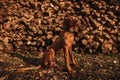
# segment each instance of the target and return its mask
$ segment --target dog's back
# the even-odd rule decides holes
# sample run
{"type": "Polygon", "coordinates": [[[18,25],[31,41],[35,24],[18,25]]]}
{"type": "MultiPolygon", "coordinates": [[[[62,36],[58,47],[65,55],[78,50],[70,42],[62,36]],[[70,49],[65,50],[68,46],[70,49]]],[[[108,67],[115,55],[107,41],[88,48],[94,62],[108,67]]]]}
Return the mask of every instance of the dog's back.
{"type": "Polygon", "coordinates": [[[63,48],[65,46],[71,47],[73,43],[74,39],[74,35],[68,32],[66,32],[62,31],[59,36],[55,41],[49,48],[55,49],[53,50],[56,52],[58,52],[62,50],[61,48],[63,48]]]}

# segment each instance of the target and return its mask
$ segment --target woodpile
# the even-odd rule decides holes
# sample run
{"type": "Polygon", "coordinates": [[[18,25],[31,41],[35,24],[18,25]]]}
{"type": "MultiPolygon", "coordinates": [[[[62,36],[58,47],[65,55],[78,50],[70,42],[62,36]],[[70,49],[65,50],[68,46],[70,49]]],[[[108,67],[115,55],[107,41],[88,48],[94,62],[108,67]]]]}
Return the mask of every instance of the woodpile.
{"type": "Polygon", "coordinates": [[[119,3],[118,1],[117,5],[111,4],[103,0],[95,1],[97,0],[79,0],[81,1],[73,0],[68,1],[60,0],[43,0],[45,1],[39,0],[27,0],[29,1],[22,0],[18,0],[16,1],[0,3],[0,12],[1,10],[0,17],[0,50],[6,51],[17,50],[39,51],[43,51],[53,42],[54,42],[58,35],[61,31],[63,26],[62,25],[63,20],[66,14],[71,14],[76,17],[80,19],[82,23],[82,26],[78,27],[77,26],[74,35],[75,33],[75,42],[73,46],[73,50],[77,52],[92,53],[96,53],[100,52],[107,53],[119,53],[120,51],[120,8],[119,3]]]}

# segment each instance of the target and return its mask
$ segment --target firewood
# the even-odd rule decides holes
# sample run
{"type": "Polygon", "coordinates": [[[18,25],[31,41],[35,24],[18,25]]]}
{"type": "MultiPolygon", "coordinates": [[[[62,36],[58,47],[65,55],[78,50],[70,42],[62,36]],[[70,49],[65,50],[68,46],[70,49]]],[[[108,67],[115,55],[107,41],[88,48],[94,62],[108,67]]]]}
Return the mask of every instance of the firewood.
{"type": "Polygon", "coordinates": [[[51,39],[53,36],[50,34],[48,34],[47,37],[47,39],[51,39]]]}
{"type": "Polygon", "coordinates": [[[3,51],[4,51],[5,47],[3,43],[1,41],[0,44],[0,50],[3,51]]]}
{"type": "Polygon", "coordinates": [[[87,43],[88,43],[86,39],[83,39],[82,42],[82,44],[87,45],[87,43]]]}
{"type": "Polygon", "coordinates": [[[112,49],[112,44],[110,43],[106,40],[107,41],[104,41],[102,45],[102,49],[103,53],[109,53],[112,49]]]}
{"type": "Polygon", "coordinates": [[[9,44],[5,44],[4,47],[5,48],[4,51],[7,52],[14,50],[13,49],[13,47],[11,43],[7,43],[9,44]]]}
{"type": "MultiPolygon", "coordinates": [[[[73,45],[73,49],[77,52],[81,52],[96,53],[101,49],[101,52],[106,53],[118,53],[120,52],[118,46],[119,48],[120,36],[120,30],[119,32],[120,26],[119,19],[120,7],[117,5],[110,5],[106,2],[104,0],[98,1],[89,0],[85,1],[77,1],[71,2],[73,1],[55,0],[48,0],[40,1],[34,0],[36,1],[29,0],[27,1],[21,0],[17,2],[10,4],[9,5],[4,3],[1,7],[0,12],[1,10],[0,17],[0,50],[5,50],[5,51],[16,50],[31,50],[35,51],[37,50],[42,52],[43,51],[53,42],[55,41],[59,34],[62,30],[64,26],[63,25],[64,17],[69,14],[81,20],[81,26],[76,26],[74,30],[75,40],[73,45]],[[6,50],[5,49],[5,44],[6,46],[6,50]],[[9,50],[9,46],[11,46],[10,48],[9,50]]],[[[113,4],[117,1],[110,0],[109,4],[110,3],[113,4]]]]}
{"type": "Polygon", "coordinates": [[[17,42],[18,46],[22,46],[23,44],[23,42],[21,41],[19,41],[17,42]]]}
{"type": "Polygon", "coordinates": [[[118,49],[114,46],[112,50],[112,53],[115,53],[113,54],[118,53],[118,49]]]}
{"type": "Polygon", "coordinates": [[[7,31],[11,30],[10,25],[9,24],[11,23],[7,23],[3,25],[4,30],[8,30],[7,31]]]}

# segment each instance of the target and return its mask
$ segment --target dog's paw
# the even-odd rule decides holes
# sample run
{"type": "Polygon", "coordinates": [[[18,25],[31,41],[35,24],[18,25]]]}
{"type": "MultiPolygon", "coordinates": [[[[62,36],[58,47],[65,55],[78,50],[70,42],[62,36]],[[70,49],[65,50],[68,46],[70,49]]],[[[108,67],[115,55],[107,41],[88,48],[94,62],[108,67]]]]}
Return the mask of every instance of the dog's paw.
{"type": "Polygon", "coordinates": [[[72,64],[76,67],[77,67],[80,65],[76,62],[72,64]]]}
{"type": "Polygon", "coordinates": [[[80,65],[76,62],[74,63],[73,63],[70,65],[77,67],[80,65]]]}
{"type": "Polygon", "coordinates": [[[76,74],[76,71],[72,69],[67,71],[71,74],[76,74]]]}

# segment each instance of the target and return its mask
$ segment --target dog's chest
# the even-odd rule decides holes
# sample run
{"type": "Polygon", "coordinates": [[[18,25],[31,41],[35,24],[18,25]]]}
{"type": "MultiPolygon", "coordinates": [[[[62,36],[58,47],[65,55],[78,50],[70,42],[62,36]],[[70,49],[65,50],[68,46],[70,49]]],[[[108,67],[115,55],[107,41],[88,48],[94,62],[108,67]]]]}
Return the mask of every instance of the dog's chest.
{"type": "Polygon", "coordinates": [[[74,35],[68,32],[67,31],[64,35],[64,37],[63,37],[66,45],[71,46],[73,43],[74,39],[74,35]]]}

